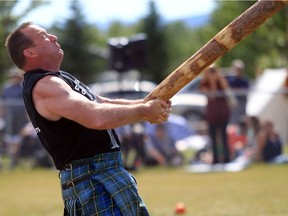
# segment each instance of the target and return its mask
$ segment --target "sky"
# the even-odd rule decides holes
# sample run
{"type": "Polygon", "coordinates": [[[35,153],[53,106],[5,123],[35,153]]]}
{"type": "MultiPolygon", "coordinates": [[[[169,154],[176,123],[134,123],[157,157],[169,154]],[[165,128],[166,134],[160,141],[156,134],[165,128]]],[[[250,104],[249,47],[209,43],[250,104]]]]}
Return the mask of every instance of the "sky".
{"type": "MultiPolygon", "coordinates": [[[[149,0],[79,0],[81,3],[85,17],[89,23],[101,24],[102,25],[108,24],[112,21],[117,20],[130,23],[138,20],[148,14],[148,4],[149,0]]],[[[154,0],[158,12],[162,18],[168,21],[171,21],[194,16],[209,14],[215,7],[215,0],[154,0]]],[[[69,17],[69,7],[71,0],[50,0],[48,4],[40,7],[26,16],[22,21],[33,21],[34,23],[48,27],[56,21],[60,23],[63,18],[69,17]]],[[[31,0],[20,0],[17,7],[15,9],[15,15],[26,7],[31,0]]]]}

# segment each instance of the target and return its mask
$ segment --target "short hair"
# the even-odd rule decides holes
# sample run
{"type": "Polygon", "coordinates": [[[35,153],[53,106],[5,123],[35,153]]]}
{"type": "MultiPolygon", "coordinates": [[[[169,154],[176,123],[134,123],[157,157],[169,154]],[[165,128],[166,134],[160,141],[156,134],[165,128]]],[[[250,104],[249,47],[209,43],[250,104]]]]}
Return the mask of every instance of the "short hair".
{"type": "Polygon", "coordinates": [[[236,59],[232,61],[232,66],[237,68],[244,69],[245,67],[245,65],[243,61],[239,59],[236,59]]]}
{"type": "Polygon", "coordinates": [[[6,40],[5,45],[7,47],[10,58],[15,64],[18,68],[23,69],[23,67],[26,63],[26,60],[23,51],[28,48],[34,46],[34,42],[21,31],[34,23],[30,22],[24,22],[17,28],[12,32],[9,34],[6,40]]]}

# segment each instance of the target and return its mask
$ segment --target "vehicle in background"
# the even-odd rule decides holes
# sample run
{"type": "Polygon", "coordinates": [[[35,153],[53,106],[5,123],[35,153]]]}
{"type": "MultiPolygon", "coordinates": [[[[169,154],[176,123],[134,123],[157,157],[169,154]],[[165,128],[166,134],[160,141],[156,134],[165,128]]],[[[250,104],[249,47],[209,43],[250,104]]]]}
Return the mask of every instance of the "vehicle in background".
{"type": "Polygon", "coordinates": [[[201,78],[197,77],[192,81],[188,84],[175,95],[172,97],[171,102],[172,100],[173,113],[180,115],[182,115],[188,122],[193,123],[199,121],[203,121],[204,119],[204,111],[207,104],[207,100],[206,96],[199,91],[199,86],[201,78]]]}
{"type": "MultiPolygon", "coordinates": [[[[188,122],[195,122],[204,120],[204,110],[207,103],[207,98],[198,89],[200,82],[200,78],[198,77],[192,81],[188,84],[175,95],[171,98],[172,104],[172,113],[183,116],[188,122]]],[[[136,99],[144,98],[158,85],[150,81],[145,81],[133,80],[131,79],[127,80],[123,79],[118,81],[110,81],[95,83],[90,86],[93,91],[100,95],[111,98],[115,98],[136,99]]]]}
{"type": "Polygon", "coordinates": [[[149,81],[130,80],[126,80],[122,79],[124,80],[114,81],[110,81],[94,83],[90,85],[90,88],[96,93],[102,96],[112,98],[136,99],[141,99],[146,97],[146,96],[158,85],[154,83],[149,81]]]}

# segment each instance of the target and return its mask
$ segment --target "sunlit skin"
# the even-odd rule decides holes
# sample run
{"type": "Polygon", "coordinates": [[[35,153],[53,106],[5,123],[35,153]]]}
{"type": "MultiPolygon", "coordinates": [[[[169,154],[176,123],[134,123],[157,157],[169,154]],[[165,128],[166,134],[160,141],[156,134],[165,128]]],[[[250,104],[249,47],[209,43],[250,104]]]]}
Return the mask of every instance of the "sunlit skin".
{"type": "Polygon", "coordinates": [[[33,41],[35,46],[29,48],[23,51],[28,63],[23,67],[24,71],[28,71],[32,69],[39,68],[46,70],[58,72],[60,68],[64,55],[64,53],[57,41],[57,36],[47,33],[46,30],[36,25],[31,25],[24,29],[23,33],[30,37],[33,41]]]}
{"type": "MultiPolygon", "coordinates": [[[[47,119],[52,121],[56,121],[63,117],[79,123],[86,127],[96,129],[109,129],[140,121],[147,121],[153,123],[161,123],[166,121],[171,111],[171,102],[156,99],[144,103],[142,99],[138,100],[110,99],[104,97],[98,96],[98,103],[91,101],[84,96],[72,90],[66,82],[55,76],[46,76],[38,81],[33,90],[33,102],[38,112],[47,119]]],[[[24,50],[24,54],[26,58],[26,63],[23,69],[25,71],[36,69],[42,69],[55,72],[59,72],[64,53],[57,41],[57,37],[48,33],[42,28],[36,25],[30,25],[21,31],[34,41],[34,46],[24,50]]]]}

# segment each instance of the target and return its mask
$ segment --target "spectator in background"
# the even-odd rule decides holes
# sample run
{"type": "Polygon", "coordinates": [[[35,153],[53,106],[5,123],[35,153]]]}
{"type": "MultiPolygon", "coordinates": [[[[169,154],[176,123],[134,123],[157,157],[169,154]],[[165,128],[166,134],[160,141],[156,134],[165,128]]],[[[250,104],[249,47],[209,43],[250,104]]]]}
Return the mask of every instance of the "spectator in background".
{"type": "MultiPolygon", "coordinates": [[[[243,167],[244,168],[251,164],[254,160],[255,162],[257,145],[260,136],[260,132],[262,128],[262,126],[258,117],[256,116],[245,116],[241,121],[238,126],[238,137],[230,137],[230,141],[234,141],[233,145],[234,149],[233,156],[233,161],[234,165],[235,163],[243,167]]],[[[230,136],[231,134],[231,129],[236,125],[230,125],[230,136]]],[[[228,132],[229,134],[229,129],[228,132]]]]}
{"type": "Polygon", "coordinates": [[[205,117],[208,124],[209,134],[211,140],[213,156],[213,164],[217,164],[221,162],[227,163],[230,162],[230,151],[229,149],[226,130],[230,116],[230,109],[227,97],[225,92],[229,89],[229,84],[215,65],[211,65],[208,69],[204,71],[204,75],[202,79],[199,87],[201,92],[207,95],[208,101],[205,113],[205,117]],[[220,147],[222,147],[223,153],[223,160],[220,156],[220,147]]]}
{"type": "Polygon", "coordinates": [[[258,161],[263,161],[269,163],[274,163],[278,164],[283,163],[288,163],[288,155],[283,154],[283,145],[282,141],[279,136],[275,130],[273,122],[269,121],[265,121],[265,122],[261,131],[259,137],[257,145],[257,152],[256,156],[258,161]]]}
{"type": "Polygon", "coordinates": [[[161,165],[176,166],[181,165],[183,161],[183,157],[177,149],[175,145],[175,141],[169,134],[166,127],[165,122],[164,124],[160,124],[156,126],[155,131],[146,141],[146,150],[147,154],[150,158],[150,164],[153,160],[155,164],[161,165]]]}
{"type": "Polygon", "coordinates": [[[246,143],[243,143],[243,147],[237,149],[236,160],[237,158],[238,157],[245,156],[246,159],[251,163],[256,160],[256,158],[257,146],[259,141],[262,128],[262,125],[260,119],[256,116],[245,116],[244,122],[240,124],[244,124],[245,125],[246,135],[246,143]]]}
{"type": "Polygon", "coordinates": [[[233,109],[231,113],[230,122],[232,124],[237,124],[240,122],[241,118],[242,117],[246,115],[247,94],[249,89],[249,84],[248,80],[244,75],[244,73],[245,65],[243,61],[239,59],[235,59],[232,63],[232,76],[227,77],[227,79],[231,88],[236,96],[238,102],[238,106],[233,109]]]}
{"type": "Polygon", "coordinates": [[[282,141],[279,136],[275,130],[273,122],[269,121],[265,121],[263,125],[257,116],[249,116],[246,118],[247,132],[247,142],[244,148],[239,148],[237,152],[238,152],[237,156],[233,162],[239,165],[243,165],[243,168],[255,161],[260,161],[273,164],[277,164],[288,163],[288,155],[283,154],[283,145],[282,141]]]}
{"type": "Polygon", "coordinates": [[[244,150],[242,151],[247,155],[248,155],[250,162],[255,161],[256,157],[256,151],[259,140],[260,134],[261,129],[262,131],[262,124],[260,120],[257,116],[246,116],[245,120],[247,127],[247,142],[244,150]]]}
{"type": "Polygon", "coordinates": [[[31,122],[32,121],[28,121],[24,126],[20,132],[21,137],[22,137],[20,146],[18,151],[17,152],[17,158],[21,159],[24,158],[28,159],[32,162],[31,163],[32,168],[41,167],[52,168],[53,166],[53,160],[41,144],[39,138],[38,140],[37,134],[31,122]]]}
{"type": "Polygon", "coordinates": [[[118,135],[121,142],[121,153],[122,151],[124,165],[127,170],[135,170],[142,165],[145,164],[145,152],[144,147],[145,145],[144,141],[146,136],[145,131],[144,125],[141,123],[133,123],[135,124],[130,124],[120,127],[116,129],[118,135]]]}
{"type": "Polygon", "coordinates": [[[229,125],[227,129],[228,137],[228,141],[230,148],[231,154],[231,158],[237,158],[240,154],[241,156],[243,151],[246,147],[247,143],[247,135],[248,129],[247,122],[245,118],[242,118],[238,124],[239,125],[229,125]]]}
{"type": "Polygon", "coordinates": [[[17,163],[17,152],[19,148],[21,141],[21,137],[20,132],[23,127],[28,121],[27,115],[22,96],[23,87],[22,86],[23,76],[20,71],[21,70],[15,69],[11,69],[8,73],[8,77],[9,79],[7,83],[4,87],[2,92],[3,106],[3,115],[5,122],[5,131],[4,140],[7,146],[7,150],[10,157],[10,168],[13,168],[17,163]]]}

